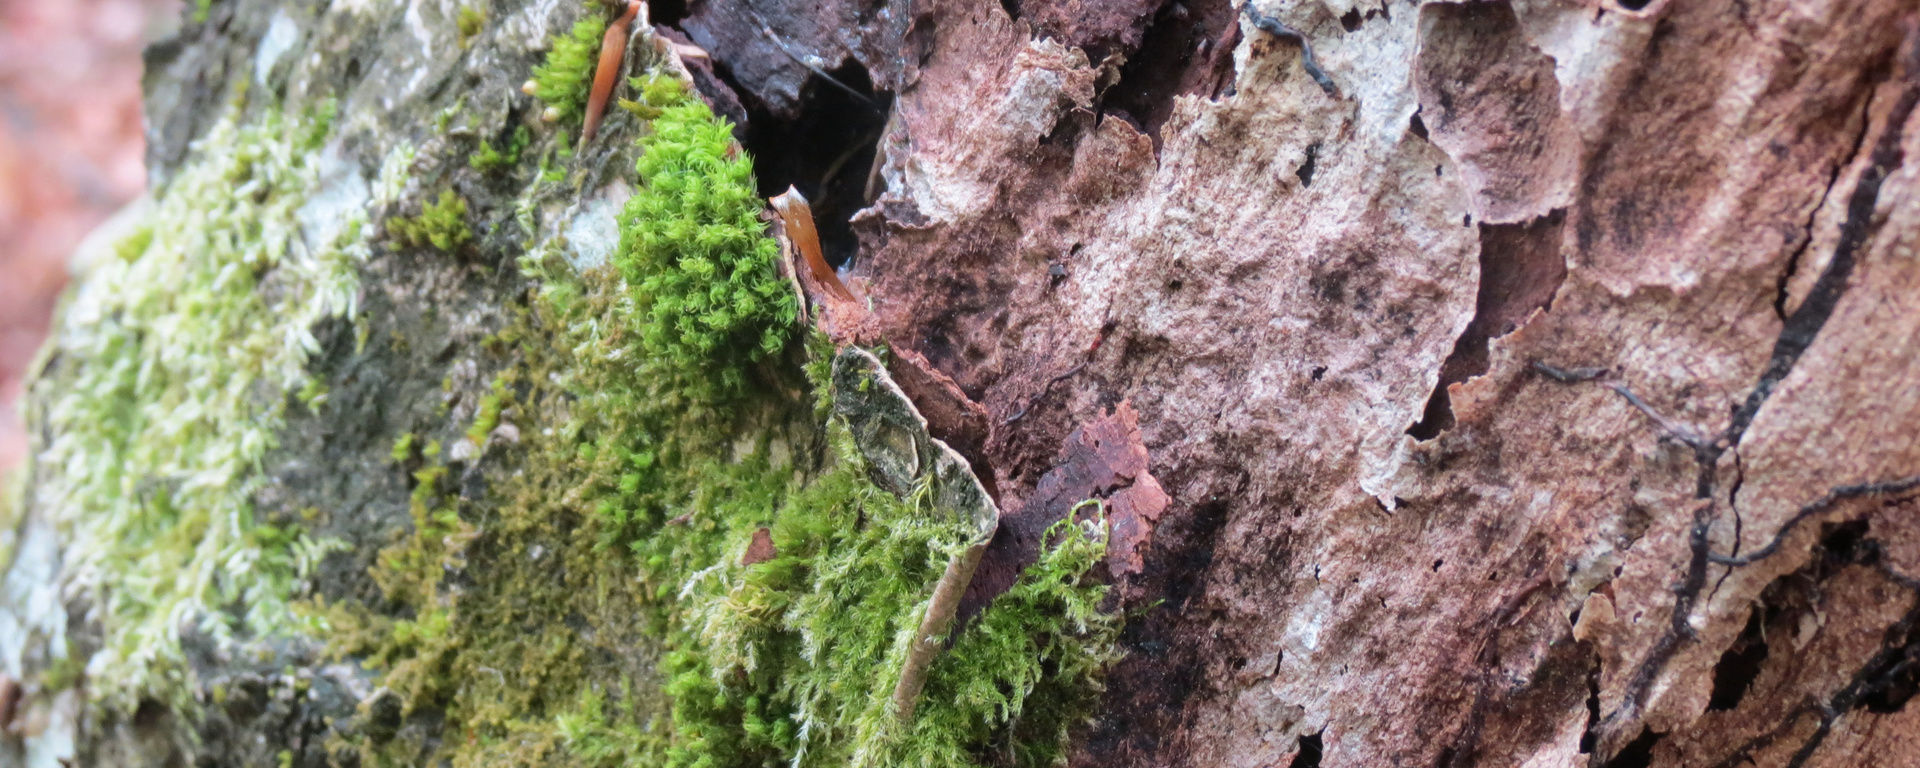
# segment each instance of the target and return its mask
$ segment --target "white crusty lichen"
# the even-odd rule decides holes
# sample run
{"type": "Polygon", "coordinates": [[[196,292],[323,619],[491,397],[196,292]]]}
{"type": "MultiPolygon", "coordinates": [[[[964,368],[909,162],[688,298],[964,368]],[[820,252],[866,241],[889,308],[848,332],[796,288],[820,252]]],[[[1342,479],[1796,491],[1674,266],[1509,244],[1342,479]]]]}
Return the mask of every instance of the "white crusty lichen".
{"type": "Polygon", "coordinates": [[[311,242],[298,212],[321,189],[316,131],[271,111],[243,125],[230,115],[199,140],[190,159],[158,193],[150,213],[112,255],[84,266],[49,342],[52,364],[33,385],[36,416],[32,511],[51,520],[63,539],[60,583],[66,598],[84,605],[103,642],[86,664],[87,689],[96,702],[127,709],[144,697],[186,705],[182,633],[200,632],[218,643],[302,628],[288,601],[327,547],[308,536],[264,523],[250,501],[263,480],[262,461],[275,446],[289,397],[310,381],[306,362],[320,348],[310,329],[318,320],[355,311],[358,265],[368,252],[361,213],[327,242],[311,242]]]}

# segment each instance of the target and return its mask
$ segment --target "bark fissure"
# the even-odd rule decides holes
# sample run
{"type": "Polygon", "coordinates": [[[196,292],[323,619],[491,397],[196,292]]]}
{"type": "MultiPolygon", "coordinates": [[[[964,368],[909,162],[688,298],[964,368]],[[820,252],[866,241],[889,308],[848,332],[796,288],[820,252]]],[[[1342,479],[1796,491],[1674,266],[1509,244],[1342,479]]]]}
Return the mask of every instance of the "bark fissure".
{"type": "Polygon", "coordinates": [[[1870,132],[1873,100],[1870,90],[1862,102],[1860,119],[1861,125],[1854,138],[1852,146],[1841,161],[1836,162],[1809,213],[1801,230],[1802,241],[1789,256],[1777,282],[1776,295],[1773,305],[1777,317],[1784,321],[1790,316],[1786,308],[1790,298],[1790,286],[1805,253],[1811,248],[1819,215],[1838,184],[1841,175],[1859,155],[1870,132]]]}
{"type": "MultiPolygon", "coordinates": [[[[1890,682],[1920,663],[1920,637],[1916,637],[1915,630],[1920,624],[1920,594],[1914,604],[1901,619],[1885,630],[1883,647],[1853,675],[1845,687],[1825,701],[1807,704],[1789,720],[1797,719],[1800,713],[1811,712],[1818,715],[1819,723],[1815,730],[1786,763],[1787,768],[1801,768],[1823,744],[1840,718],[1860,707],[1867,696],[1883,689],[1890,682]]],[[[1891,580],[1914,592],[1920,585],[1895,572],[1882,561],[1881,570],[1891,580]]]]}
{"type": "Polygon", "coordinates": [[[1186,93],[1216,100],[1233,81],[1235,75],[1232,53],[1239,40],[1240,28],[1229,0],[1198,0],[1194,2],[1165,1],[1154,10],[1137,49],[1130,52],[1114,85],[1103,91],[1096,103],[1096,112],[1126,116],[1153,140],[1156,153],[1162,144],[1161,128],[1173,114],[1175,98],[1186,93]]]}
{"type": "MultiPolygon", "coordinates": [[[[1872,219],[1884,181],[1903,164],[1902,129],[1920,99],[1920,36],[1909,34],[1903,42],[1899,75],[1907,81],[1888,114],[1887,121],[1848,200],[1847,213],[1832,258],[1804,300],[1783,325],[1763,372],[1724,430],[1710,439],[1699,431],[1665,417],[1619,381],[1604,383],[1662,428],[1665,434],[1691,447],[1697,468],[1694,496],[1705,501],[1695,508],[1689,533],[1688,560],[1684,578],[1674,588],[1675,599],[1666,630],[1651,647],[1626,684],[1620,706],[1608,717],[1595,756],[1624,752],[1605,748],[1608,742],[1619,743],[1623,728],[1639,717],[1644,696],[1687,640],[1696,636],[1689,619],[1706,583],[1708,565],[1742,566],[1774,554],[1795,527],[1844,498],[1895,493],[1920,485],[1920,478],[1842,486],[1798,511],[1769,543],[1744,557],[1713,554],[1708,535],[1716,518],[1715,492],[1718,460],[1728,451],[1735,451],[1763,405],[1817,337],[1838,306],[1872,230],[1872,219]]],[[[1609,375],[1605,368],[1566,369],[1535,363],[1535,369],[1561,382],[1593,381],[1609,375]]],[[[1832,722],[1826,717],[1811,744],[1816,746],[1832,722]]],[[[1739,509],[1729,496],[1729,508],[1739,509]]]]}
{"type": "MultiPolygon", "coordinates": [[[[1690,623],[1693,608],[1706,581],[1710,546],[1708,536],[1713,519],[1713,503],[1709,501],[1695,507],[1689,535],[1689,557],[1684,579],[1673,588],[1675,599],[1666,631],[1652,647],[1626,687],[1621,704],[1607,720],[1615,726],[1629,722],[1639,714],[1644,695],[1680,648],[1682,641],[1694,639],[1695,633],[1690,623]]],[[[1606,750],[1596,750],[1596,758],[1606,750]]]]}
{"type": "MultiPolygon", "coordinates": [[[[920,728],[947,709],[942,665],[970,657],[949,639],[997,626],[1056,522],[1090,499],[1104,502],[1103,616],[1125,617],[1097,717],[1057,738],[1066,764],[1221,766],[1695,765],[1841,762],[1920,748],[1903,722],[1920,678],[1911,596],[1868,569],[1877,557],[1914,571],[1914,525],[1892,504],[1920,504],[1920,451],[1898,429],[1920,415],[1915,366],[1893,341],[1920,332],[1915,266],[1899,256],[1920,212],[1913,202],[1919,54],[1902,0],[1743,0],[1741,27],[1700,4],[1648,3],[1649,14],[1548,2],[1312,9],[1231,0],[669,0],[653,8],[699,93],[742,139],[738,228],[757,234],[755,194],[794,186],[812,198],[828,253],[861,312],[822,301],[837,330],[886,343],[897,384],[1010,513],[970,576],[940,577],[955,616],[906,614],[929,655],[875,691],[920,728]]],[[[269,727],[301,766],[316,764],[330,732],[463,755],[513,736],[527,765],[588,758],[578,742],[539,725],[566,713],[627,748],[627,731],[768,735],[708,742],[717,766],[731,749],[786,754],[783,705],[731,696],[711,710],[653,681],[706,680],[735,691],[792,678],[757,665],[744,678],[662,668],[623,604],[685,583],[677,555],[618,563],[569,544],[605,525],[661,527],[718,563],[697,599],[718,610],[736,574],[801,558],[794,518],[748,519],[783,478],[713,460],[718,485],[654,494],[661,457],[603,451],[639,441],[629,409],[595,412],[621,439],[535,428],[587,405],[527,398],[543,367],[493,387],[522,356],[561,366],[607,351],[501,330],[509,312],[628,249],[664,185],[635,169],[650,101],[612,112],[589,153],[548,154],[576,136],[515,91],[550,36],[597,6],[491,0],[470,49],[472,19],[428,6],[403,23],[383,7],[290,12],[261,0],[220,0],[176,65],[158,61],[155,147],[185,147],[197,108],[225,103],[249,79],[248,114],[337,98],[342,119],[327,148],[377,192],[371,231],[448,189],[464,197],[474,243],[444,259],[376,244],[359,313],[326,330],[315,413],[292,421],[257,505],[274,523],[349,534],[317,578],[324,595],[381,601],[389,587],[366,576],[391,532],[442,506],[482,529],[452,571],[426,546],[418,576],[445,587],[459,671],[415,693],[314,690],[300,708],[342,714],[337,727],[256,707],[266,688],[240,684],[209,749],[252,758],[269,727]],[[556,460],[519,498],[560,496],[551,515],[493,502],[521,449],[497,431],[556,460]],[[490,650],[520,631],[569,658],[516,671],[490,650]],[[580,625],[571,587],[604,567],[617,592],[580,625]],[[469,165],[475,144],[529,148],[520,164],[469,165]],[[740,509],[739,529],[705,530],[715,504],[740,509]],[[588,506],[602,492],[640,501],[588,506]]],[[[1033,706],[1006,733],[943,764],[1024,765],[1033,706]]],[[[844,448],[796,427],[763,447],[812,468],[844,448]]],[[[651,277],[639,270],[576,307],[597,324],[651,277]]],[[[675,324],[664,314],[641,323],[558,329],[612,340],[675,324]]],[[[770,384],[802,356],[792,347],[745,376],[770,384]]],[[[701,622],[699,640],[729,665],[739,644],[701,622]]],[[[127,735],[179,729],[180,717],[156,709],[127,735]]],[[[834,268],[794,272],[804,300],[834,268]]],[[[47,701],[22,677],[29,717],[47,701]]],[[[811,750],[804,765],[850,762],[811,750]]]]}
{"type": "Polygon", "coordinates": [[[1734,567],[1745,566],[1769,557],[1778,552],[1788,537],[1804,522],[1846,500],[1888,496],[1920,488],[1920,475],[1889,481],[1863,483],[1835,487],[1820,498],[1803,506],[1790,517],[1766,544],[1744,556],[1716,554],[1712,556],[1712,563],[1734,567]]]}
{"type": "Polygon", "coordinates": [[[1831,260],[1809,291],[1805,299],[1785,321],[1761,376],[1743,403],[1735,411],[1722,439],[1728,447],[1737,447],[1760,410],[1778,385],[1791,371],[1822,330],[1846,291],[1861,251],[1873,230],[1873,218],[1884,181],[1903,164],[1902,131],[1920,98],[1920,34],[1910,33],[1903,44],[1899,74],[1906,82],[1888,113],[1888,119],[1848,200],[1847,211],[1831,260]]]}

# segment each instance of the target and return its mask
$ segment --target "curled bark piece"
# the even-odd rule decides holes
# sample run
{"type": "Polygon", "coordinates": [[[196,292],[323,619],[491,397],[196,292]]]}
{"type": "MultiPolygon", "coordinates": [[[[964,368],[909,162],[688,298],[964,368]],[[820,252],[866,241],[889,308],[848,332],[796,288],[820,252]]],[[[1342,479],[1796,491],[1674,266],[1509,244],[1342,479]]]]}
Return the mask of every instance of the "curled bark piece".
{"type": "Polygon", "coordinates": [[[997,529],[1000,510],[966,461],[951,447],[927,433],[927,423],[877,358],[855,346],[837,352],[832,369],[833,408],[846,421],[877,485],[903,497],[924,483],[929,490],[935,514],[950,515],[969,532],[969,546],[952,557],[935,585],[901,669],[892,696],[894,714],[901,723],[910,722],[932,661],[936,658],[986,546],[997,529]]]}

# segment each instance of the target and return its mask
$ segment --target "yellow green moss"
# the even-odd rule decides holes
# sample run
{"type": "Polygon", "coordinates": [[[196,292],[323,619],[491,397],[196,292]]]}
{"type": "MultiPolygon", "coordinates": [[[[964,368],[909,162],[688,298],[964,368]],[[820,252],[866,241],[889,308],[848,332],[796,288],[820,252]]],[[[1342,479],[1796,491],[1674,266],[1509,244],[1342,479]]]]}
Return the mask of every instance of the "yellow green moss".
{"type": "Polygon", "coordinates": [[[640,353],[680,369],[699,368],[715,372],[722,387],[739,387],[744,365],[779,352],[786,344],[796,309],[791,286],[777,271],[778,246],[765,235],[750,160],[734,145],[730,126],[699,102],[682,96],[664,106],[640,144],[642,153],[635,168],[643,184],[628,202],[621,217],[622,238],[612,263],[629,286],[639,316],[632,330],[640,336],[640,353]]]}
{"type": "Polygon", "coordinates": [[[386,220],[388,232],[401,244],[411,247],[432,247],[443,252],[451,252],[471,240],[471,232],[466,222],[467,201],[452,190],[443,190],[435,202],[425,205],[416,217],[391,217],[386,220]]]}
{"type": "Polygon", "coordinates": [[[526,126],[522,125],[516,128],[504,151],[494,147],[491,142],[483,140],[476,153],[469,160],[469,166],[484,173],[507,168],[517,165],[524,150],[531,142],[531,132],[526,126]]]}
{"type": "Polygon", "coordinates": [[[385,551],[374,574],[399,616],[343,612],[341,642],[386,671],[384,683],[408,713],[429,713],[446,723],[439,737],[363,735],[355,747],[366,764],[657,766],[970,765],[997,753],[1020,765],[1050,765],[1064,752],[1067,730],[1085,719],[1119,625],[1097,609],[1105,589],[1086,575],[1105,554],[1098,518],[1062,525],[1037,565],[960,632],[930,670],[923,704],[908,724],[889,708],[906,645],[949,558],[973,539],[972,527],[931,512],[925,492],[899,498],[878,488],[824,396],[831,345],[815,335],[805,356],[789,342],[796,308],[762,224],[749,161],[731,145],[729,128],[675,85],[639,89],[657,114],[641,146],[637,190],[621,217],[622,241],[607,265],[577,276],[549,250],[528,253],[521,266],[540,285],[533,303],[497,337],[517,360],[481,400],[467,437],[482,446],[510,396],[523,441],[486,452],[489,498],[467,499],[446,490],[447,471],[436,464],[415,472],[414,534],[385,551]],[[763,529],[776,555],[750,564],[742,556],[763,529]],[[465,569],[457,594],[442,586],[443,575],[465,569]]]}
{"type": "Polygon", "coordinates": [[[618,106],[643,120],[653,120],[661,116],[665,108],[687,102],[684,84],[675,77],[657,71],[640,77],[629,78],[630,87],[641,95],[640,100],[619,99],[618,106]]]}
{"type": "Polygon", "coordinates": [[[473,40],[484,28],[487,18],[486,10],[482,7],[464,6],[458,10],[456,23],[459,36],[458,41],[459,47],[464,50],[468,48],[473,40]]]}
{"type": "Polygon", "coordinates": [[[497,376],[493,380],[487,393],[483,395],[476,410],[476,415],[466,434],[468,439],[477,447],[485,448],[489,434],[498,426],[500,414],[509,397],[506,376],[497,376]]]}
{"type": "Polygon", "coordinates": [[[243,635],[269,635],[305,626],[287,602],[327,547],[303,535],[267,524],[251,505],[262,459],[275,444],[290,394],[309,391],[306,361],[319,348],[310,330],[321,318],[353,312],[357,265],[367,254],[358,226],[345,226],[333,242],[308,242],[297,212],[319,187],[309,126],[289,123],[270,110],[245,126],[228,117],[215,125],[156,199],[147,225],[121,245],[120,258],[100,260],[79,277],[51,342],[57,361],[35,385],[35,400],[45,404],[36,433],[50,435],[35,459],[53,467],[36,488],[36,508],[45,510],[65,538],[63,571],[70,591],[92,606],[102,634],[101,649],[87,662],[90,695],[127,712],[142,698],[158,699],[186,712],[180,630],[189,624],[222,644],[243,635]]]}
{"type": "Polygon", "coordinates": [[[411,431],[400,435],[396,440],[390,452],[391,459],[397,463],[403,462],[412,457],[415,445],[416,436],[411,431]]]}
{"type": "Polygon", "coordinates": [[[597,53],[607,27],[607,20],[601,11],[589,11],[587,15],[575,23],[567,35],[553,37],[546,60],[533,71],[534,95],[555,110],[560,120],[571,123],[582,118],[597,58],[597,53]]]}

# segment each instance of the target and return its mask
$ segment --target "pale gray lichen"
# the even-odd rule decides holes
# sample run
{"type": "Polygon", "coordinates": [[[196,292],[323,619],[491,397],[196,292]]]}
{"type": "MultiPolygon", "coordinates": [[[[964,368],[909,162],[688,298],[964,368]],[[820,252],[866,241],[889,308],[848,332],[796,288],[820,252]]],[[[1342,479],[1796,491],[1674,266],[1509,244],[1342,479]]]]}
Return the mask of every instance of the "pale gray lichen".
{"type": "Polygon", "coordinates": [[[367,255],[364,214],[356,211],[333,239],[315,243],[300,222],[300,210],[322,186],[317,164],[297,127],[270,110],[244,126],[230,115],[212,128],[156,200],[148,219],[117,257],[100,259],[79,275],[50,343],[54,362],[34,385],[39,436],[33,506],[57,525],[64,539],[61,585],[68,596],[81,599],[103,642],[86,664],[91,698],[127,711],[143,697],[184,705],[181,633],[194,630],[222,643],[244,635],[268,635],[306,626],[288,605],[297,584],[328,549],[323,542],[264,523],[251,504],[264,456],[275,444],[289,396],[308,383],[307,359],[320,348],[310,328],[325,317],[353,313],[358,288],[356,267],[367,255]]]}

